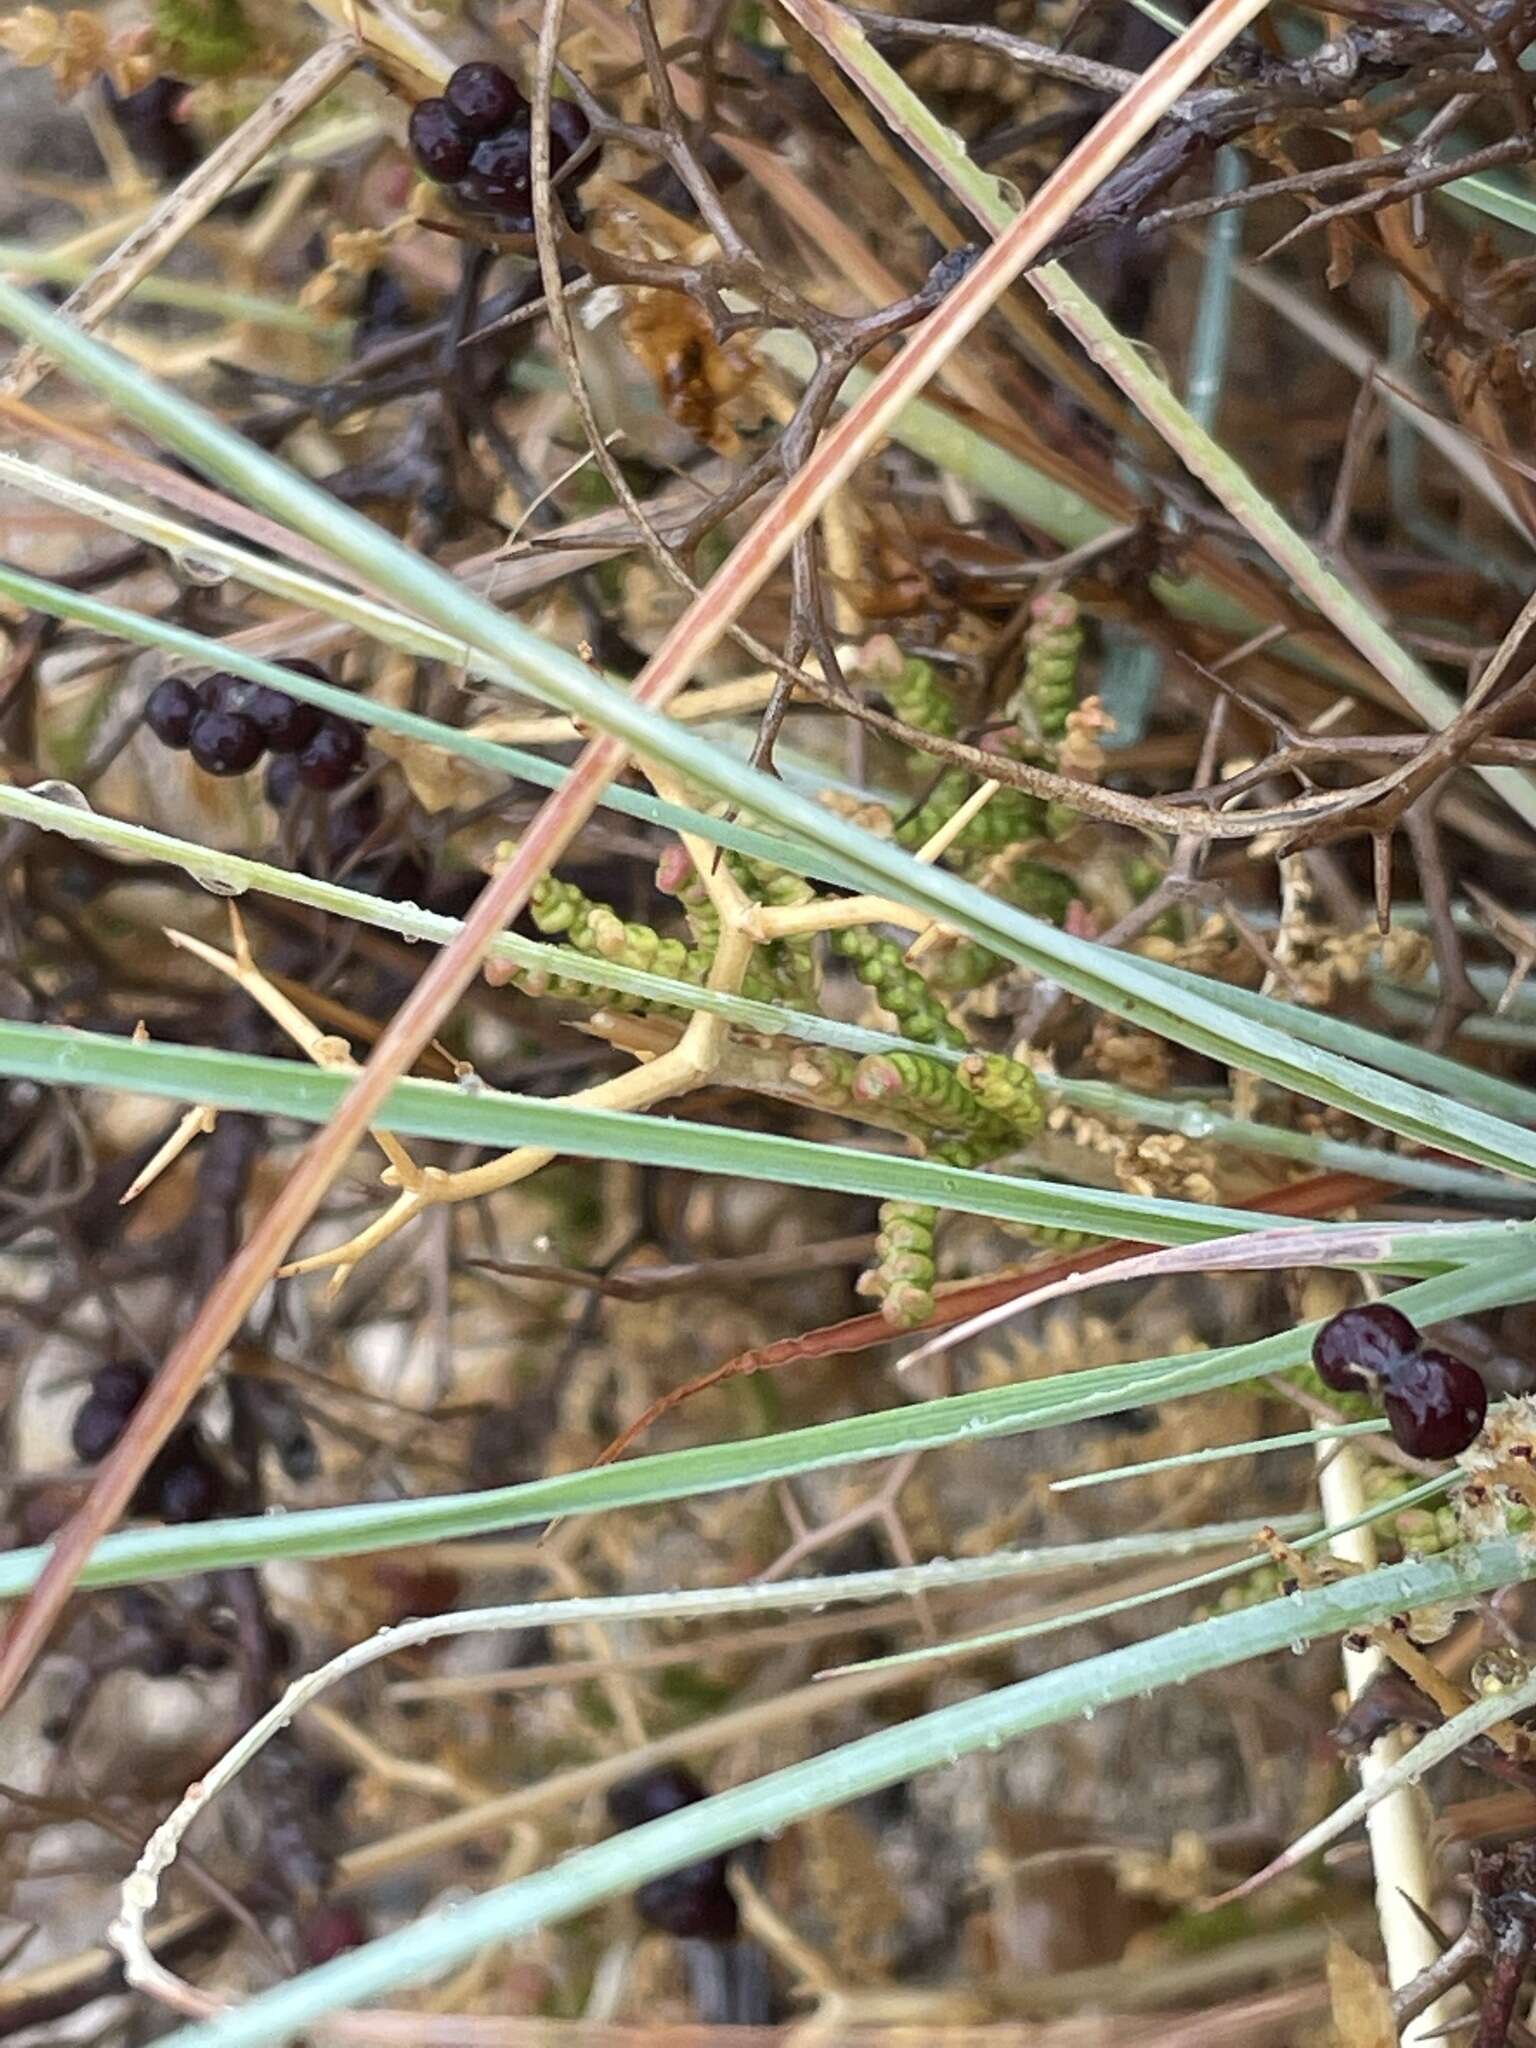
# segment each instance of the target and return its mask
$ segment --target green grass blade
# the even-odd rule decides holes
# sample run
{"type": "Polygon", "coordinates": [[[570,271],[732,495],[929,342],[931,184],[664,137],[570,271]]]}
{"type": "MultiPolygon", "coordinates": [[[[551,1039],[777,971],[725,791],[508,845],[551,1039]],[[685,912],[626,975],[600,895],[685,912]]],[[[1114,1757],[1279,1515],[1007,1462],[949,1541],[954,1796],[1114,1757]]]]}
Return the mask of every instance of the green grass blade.
{"type": "Polygon", "coordinates": [[[978,1751],[994,1751],[1025,1735],[1274,1651],[1360,1626],[1387,1614],[1522,1582],[1536,1571],[1536,1552],[1510,1540],[1393,1566],[1166,1633],[935,1711],[865,1737],[563,1858],[558,1864],[469,1902],[441,1910],[250,2000],[243,2007],[167,2036],[166,2048],[273,2048],[333,2013],[440,1974],[494,1942],[515,1940],[672,1869],[748,1840],[775,1835],[797,1821],[978,1751]]]}
{"type": "Polygon", "coordinates": [[[633,700],[388,535],[4,280],[0,280],[0,323],[34,340],[141,426],[231,489],[324,546],[401,604],[507,663],[567,709],[692,780],[731,798],[790,833],[829,850],[872,889],[897,896],[970,934],[1104,1009],[1227,1064],[1248,1068],[1283,1086],[1359,1115],[1411,1139],[1505,1171],[1536,1177],[1536,1134],[1359,1067],[1254,1022],[1237,1031],[1224,1004],[1196,994],[1173,1003],[1141,961],[1121,953],[1107,960],[1101,949],[998,902],[954,875],[919,863],[633,700]]]}
{"type": "MultiPolygon", "coordinates": [[[[1259,1213],[981,1172],[901,1156],[664,1118],[649,1117],[426,1080],[405,1080],[387,1098],[380,1125],[401,1134],[508,1151],[520,1145],[548,1146],[569,1156],[624,1160],[892,1199],[913,1200],[1009,1221],[1161,1244],[1186,1244],[1229,1233],[1273,1228],[1289,1220],[1259,1213]]],[[[0,1073],[68,1086],[100,1086],[323,1124],[346,1092],[351,1076],[293,1061],[0,1020],[0,1073]]],[[[1477,1226],[1495,1244],[1502,1225],[1477,1226]]]]}
{"type": "MultiPolygon", "coordinates": [[[[28,607],[141,646],[155,647],[186,662],[229,671],[273,686],[357,722],[429,744],[517,780],[552,790],[564,785],[570,770],[530,752],[485,739],[340,686],[327,684],[164,620],[134,613],[107,601],[67,589],[0,563],[0,594],[28,607]]],[[[672,831],[691,833],[749,857],[787,866],[814,878],[856,887],[834,861],[775,836],[616,784],[604,794],[605,808],[672,831]]]]}
{"type": "Polygon", "coordinates": [[[1366,1063],[1444,1096],[1450,1102],[1477,1105],[1491,1114],[1521,1122],[1536,1122],[1536,1092],[1419,1047],[1409,1039],[1373,1032],[1320,1011],[1280,1002],[1233,984],[1218,984],[1161,962],[1147,961],[1141,964],[1170,991],[1183,990],[1193,996],[1219,988],[1235,1020],[1271,1026],[1291,1033],[1306,1044],[1366,1063]]]}
{"type": "MultiPolygon", "coordinates": [[[[0,785],[0,817],[8,816],[130,857],[169,862],[220,893],[255,891],[418,941],[448,944],[462,927],[461,920],[187,841],[28,790],[0,785]]],[[[1142,1096],[1113,1084],[1049,1078],[1045,1094],[1096,1113],[1312,1165],[1319,1170],[1388,1175],[1401,1186],[1492,1206],[1528,1207],[1536,1198],[1530,1185],[1446,1164],[1226,1115],[1215,1107],[1142,1096]]],[[[491,947],[494,956],[525,968],[565,976],[600,993],[613,990],[659,1004],[706,1010],[749,1031],[863,1054],[910,1050],[956,1065],[964,1052],[922,1045],[894,1034],[707,988],[581,955],[574,950],[504,932],[491,947]]],[[[1350,1029],[1361,1039],[1384,1048],[1390,1043],[1350,1029]]],[[[316,685],[326,698],[342,694],[316,685]]]]}
{"type": "MultiPolygon", "coordinates": [[[[684,1499],[820,1470],[1043,1429],[1236,1384],[1306,1363],[1317,1322],[1196,1357],[1178,1356],[1105,1367],[864,1414],[789,1432],[641,1457],[612,1466],[472,1493],[116,1532],[97,1546],[80,1579],[87,1587],[131,1584],[277,1561],[345,1556],[543,1524],[550,1519],[684,1499]]],[[[1524,1242],[1514,1251],[1400,1290],[1393,1300],[1423,1326],[1529,1298],[1530,1246],[1524,1242]]],[[[36,1548],[0,1554],[0,1599],[16,1599],[33,1585],[47,1553],[36,1548]]]]}

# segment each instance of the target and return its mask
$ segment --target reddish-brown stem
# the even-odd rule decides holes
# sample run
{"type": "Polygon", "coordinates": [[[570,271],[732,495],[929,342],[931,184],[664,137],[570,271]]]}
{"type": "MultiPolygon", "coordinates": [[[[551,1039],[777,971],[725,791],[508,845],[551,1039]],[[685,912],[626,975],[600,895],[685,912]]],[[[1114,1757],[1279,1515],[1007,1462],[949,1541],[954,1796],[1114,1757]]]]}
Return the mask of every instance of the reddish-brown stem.
{"type": "MultiPolygon", "coordinates": [[[[897,1334],[878,1312],[833,1324],[742,1353],[658,1398],[593,1461],[600,1466],[615,1462],[660,1419],[698,1394],[731,1379],[826,1357],[855,1353],[892,1341],[897,1334]]],[[[963,1284],[941,1295],[921,1329],[930,1334],[1074,1274],[1094,1271],[1148,1248],[1136,1241],[1111,1241],[1036,1269],[963,1284]]],[[[1331,1174],[1311,1178],[1241,1206],[1276,1215],[1319,1216],[1391,1192],[1391,1183],[1348,1174],[1331,1174]]]]}

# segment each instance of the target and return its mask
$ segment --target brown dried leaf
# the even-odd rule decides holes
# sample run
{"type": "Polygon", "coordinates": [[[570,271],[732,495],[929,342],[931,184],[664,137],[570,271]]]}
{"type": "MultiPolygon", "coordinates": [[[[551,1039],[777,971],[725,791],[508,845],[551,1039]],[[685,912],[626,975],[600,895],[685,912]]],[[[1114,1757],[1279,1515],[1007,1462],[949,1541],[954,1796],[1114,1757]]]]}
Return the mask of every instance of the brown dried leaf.
{"type": "Polygon", "coordinates": [[[59,15],[35,4],[0,20],[0,45],[21,65],[31,67],[47,64],[52,69],[61,98],[71,97],[107,67],[109,37],[107,29],[97,17],[79,8],[59,15]]]}
{"type": "Polygon", "coordinates": [[[652,375],[662,403],[671,420],[722,456],[737,454],[741,443],[731,418],[732,401],[739,397],[753,378],[754,368],[749,352],[734,342],[717,343],[703,308],[682,292],[649,288],[636,293],[627,304],[622,324],[626,344],[652,375]]]}
{"type": "Polygon", "coordinates": [[[1327,1970],[1333,2022],[1340,2048],[1398,2048],[1398,2034],[1392,2015],[1390,1996],[1373,1967],[1353,1951],[1344,1940],[1335,1934],[1330,1940],[1327,1959],[1327,1970]]]}

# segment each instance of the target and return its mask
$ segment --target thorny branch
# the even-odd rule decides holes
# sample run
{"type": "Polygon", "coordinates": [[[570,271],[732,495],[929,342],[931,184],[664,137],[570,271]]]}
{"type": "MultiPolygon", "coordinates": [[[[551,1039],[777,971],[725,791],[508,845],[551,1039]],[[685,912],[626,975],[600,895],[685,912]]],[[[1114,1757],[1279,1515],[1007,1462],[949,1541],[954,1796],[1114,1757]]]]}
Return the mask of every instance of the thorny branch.
{"type": "MultiPolygon", "coordinates": [[[[1441,96],[1499,94],[1528,105],[1528,95],[1509,83],[1513,57],[1536,29],[1532,0],[1491,0],[1475,12],[1470,6],[1372,7],[1370,21],[1346,28],[1306,56],[1279,62],[1248,38],[1228,52],[1222,67],[1230,81],[1197,89],[1180,101],[1157,131],[1084,207],[1042,258],[1045,262],[1106,233],[1131,225],[1150,232],[1191,215],[1183,208],[1152,214],[1152,204],[1174,182],[1212,159],[1218,149],[1262,128],[1355,125],[1361,117],[1350,108],[1366,94],[1433,67],[1409,103],[1441,96]],[[1481,53],[1494,59],[1486,72],[1466,62],[1481,53]]],[[[987,24],[918,22],[865,10],[850,10],[868,31],[882,42],[968,44],[1099,95],[1123,91],[1129,73],[1048,47],[987,24]]],[[[1365,195],[1350,208],[1382,205],[1493,164],[1529,161],[1534,146],[1527,117],[1507,142],[1457,163],[1423,170],[1390,191],[1365,195]]],[[[1221,205],[1247,205],[1280,189],[1303,194],[1334,178],[1378,177],[1385,171],[1409,170],[1418,160],[1416,143],[1392,158],[1325,167],[1228,196],[1221,205]]],[[[1220,210],[1216,202],[1195,202],[1202,213],[1220,210]]]]}
{"type": "MultiPolygon", "coordinates": [[[[453,312],[365,350],[336,377],[309,387],[230,365],[226,387],[265,401],[246,424],[253,440],[274,446],[299,427],[353,428],[359,416],[399,399],[426,401],[395,449],[332,471],[329,487],[344,498],[387,487],[408,498],[418,477],[436,480],[446,465],[434,431],[445,424],[461,456],[473,429],[490,449],[471,456],[488,498],[496,466],[521,484],[519,449],[495,419],[501,372],[541,322],[546,323],[592,454],[628,524],[612,521],[606,544],[617,549],[642,542],[677,589],[698,598],[698,547],[728,516],[813,462],[849,370],[925,318],[962,279],[974,253],[963,249],[936,265],[917,289],[870,292],[889,302],[859,317],[830,311],[750,241],[737,216],[747,217],[703,140],[717,126],[728,132],[768,73],[761,51],[732,66],[724,9],[717,8],[706,34],[663,48],[645,0],[634,0],[626,14],[639,54],[634,76],[651,92],[646,121],[617,121],[557,59],[562,9],[545,9],[534,78],[534,141],[538,271],[481,302],[487,252],[469,244],[453,312]],[[642,498],[609,448],[598,401],[584,380],[570,314],[571,302],[610,285],[626,292],[664,291],[683,294],[700,313],[718,347],[775,326],[793,327],[811,344],[816,366],[797,396],[785,400],[774,438],[736,466],[689,467],[674,489],[642,498]],[[653,159],[683,191],[673,253],[636,255],[603,247],[597,235],[568,226],[552,203],[545,118],[557,72],[593,120],[596,142],[621,144],[653,159]],[[686,88],[697,87],[704,116],[696,122],[686,88]],[[697,254],[700,224],[714,244],[708,254],[697,254]],[[685,513],[675,509],[689,489],[695,494],[685,513]]],[[[1014,683],[1030,601],[1043,585],[1070,585],[1090,593],[1083,601],[1137,619],[1153,569],[1180,571],[1181,543],[1149,516],[1046,560],[1038,559],[1039,535],[1011,535],[1016,564],[978,597],[983,571],[966,588],[975,605],[963,625],[986,633],[984,654],[924,620],[907,641],[966,677],[959,730],[934,731],[865,701],[881,684],[840,646],[827,612],[824,580],[844,584],[841,570],[825,570],[815,525],[799,532],[788,557],[788,591],[774,628],[781,654],[738,629],[736,638],[775,679],[758,740],[757,759],[771,766],[776,733],[794,691],[939,767],[914,810],[921,813],[948,777],[977,784],[924,849],[938,851],[985,814],[999,792],[1021,792],[1076,816],[1175,843],[1149,893],[1090,928],[1107,948],[1142,937],[1184,904],[1220,902],[1230,924],[1268,973],[1275,964],[1264,939],[1242,916],[1241,897],[1215,859],[1218,845],[1274,834],[1316,853],[1355,832],[1373,836],[1381,874],[1393,832],[1401,824],[1412,844],[1442,986],[1431,1042],[1443,1044],[1477,1004],[1454,911],[1446,781],[1460,766],[1527,765],[1536,760],[1536,742],[1507,732],[1528,703],[1535,672],[1485,696],[1476,695],[1442,734],[1351,732],[1361,714],[1341,702],[1329,731],[1311,730],[1302,711],[1275,713],[1263,696],[1262,639],[1239,649],[1230,674],[1207,639],[1167,637],[1161,645],[1181,686],[1193,676],[1222,693],[1198,750],[1164,729],[1151,732],[1143,754],[1131,747],[1102,782],[1063,771],[1053,747],[1017,756],[985,745],[1006,723],[994,714],[1014,683]],[[1249,751],[1255,728],[1270,735],[1264,758],[1228,776],[1222,762],[1249,751]],[[998,610],[1013,604],[1018,631],[991,631],[998,610]]],[[[1147,235],[1177,220],[1287,193],[1317,205],[1325,195],[1359,184],[1371,188],[1303,223],[1309,229],[1353,210],[1384,208],[1473,169],[1523,160],[1533,152],[1529,92],[1517,61],[1534,12],[1530,6],[1411,6],[1367,1],[1330,10],[1348,17],[1346,29],[1307,59],[1282,62],[1246,46],[1228,58],[1220,82],[1185,96],[1143,149],[1080,210],[1054,246],[1062,249],[1123,228],[1147,235]],[[1372,157],[1323,162],[1223,199],[1155,208],[1172,183],[1229,143],[1253,136],[1282,153],[1293,130],[1304,162],[1332,147],[1326,129],[1352,136],[1387,119],[1420,109],[1435,115],[1412,145],[1372,157]],[[1505,108],[1516,133],[1441,163],[1431,157],[1455,121],[1502,118],[1505,108]]],[[[723,1025],[698,1015],[685,1027],[600,1012],[586,1027],[604,1047],[633,1052],[640,1064],[617,1079],[589,1084],[589,1041],[533,1061],[533,1085],[581,1102],[644,1108],[700,1084],[762,1096],[801,1115],[850,1114],[797,1075],[786,1078],[763,1047],[733,1044],[723,1025]]],[[[497,1257],[495,1204],[485,1203],[463,1236],[481,1228],[492,1255],[466,1258],[460,1238],[446,1230],[421,1232],[441,1248],[441,1298],[447,1300],[449,1279],[469,1268],[580,1291],[589,1297],[575,1343],[587,1341],[600,1303],[641,1301],[688,1285],[758,1281],[785,1270],[857,1263],[878,1241],[869,1230],[816,1245],[622,1272],[497,1257]]],[[[1486,2048],[1503,2039],[1531,1956],[1531,1873],[1489,1866],[1467,1932],[1404,1998],[1404,2020],[1486,1964],[1491,1976],[1477,2039],[1486,2048]]],[[[732,865],[689,841],[688,850],[722,934],[709,977],[716,991],[740,989],[748,964],[774,946],[870,920],[902,923],[902,907],[872,897],[748,902],[732,865]]],[[[387,1133],[377,1132],[399,1200],[350,1242],[289,1269],[350,1264],[413,1219],[454,1200],[472,1201],[516,1184],[550,1156],[533,1148],[453,1173],[421,1166],[387,1133]]],[[[189,947],[236,982],[313,1060],[351,1069],[348,1049],[309,1021],[314,1015],[369,1040],[381,1029],[368,1012],[374,985],[356,1012],[301,1009],[308,984],[259,969],[237,923],[234,957],[226,960],[197,939],[189,947]]],[[[90,1132],[67,1101],[29,1132],[28,1157],[43,1155],[54,1178],[9,1199],[19,1226],[62,1215],[61,1231],[85,1234],[95,1178],[90,1132]]],[[[606,1455],[617,1456],[641,1431],[695,1392],[748,1373],[866,1350],[888,1339],[891,1325],[872,1314],[826,1324],[749,1349],[659,1396],[606,1455]]],[[[1029,64],[1086,95],[1118,95],[1136,82],[1134,73],[1065,52],[1049,52],[992,28],[923,23],[865,14],[870,31],[897,44],[964,44],[1029,64]]],[[[1342,1204],[1375,1201],[1393,1193],[1391,1155],[1384,1152],[1381,1181],[1322,1175],[1254,1198],[1246,1188],[1240,1205],[1275,1212],[1327,1213],[1342,1204]]],[[[1068,1269],[1083,1270],[1118,1257],[1123,1246],[1072,1252],[1026,1282],[1016,1272],[992,1273],[941,1291],[927,1326],[935,1328],[1068,1269]]],[[[37,904],[78,950],[67,972],[93,993],[101,970],[100,939],[80,913],[72,875],[64,887],[38,862],[37,904]]],[[[111,1188],[144,1189],[208,1123],[196,1109],[111,1188]]],[[[796,1549],[808,1549],[875,1516],[885,1518],[893,1543],[905,1542],[890,1493],[798,1534],[796,1549]]],[[[1347,550],[1355,490],[1373,451],[1363,434],[1342,466],[1328,538],[1347,550]]],[[[968,508],[912,552],[922,566],[942,562],[952,539],[984,541],[987,517],[968,508]]],[[[35,654],[48,640],[28,623],[18,634],[4,682],[6,705],[23,704],[35,654]]],[[[1192,546],[1215,527],[1191,485],[1154,479],[1147,487],[1186,519],[1192,546]]],[[[582,842],[595,859],[653,857],[656,848],[635,832],[626,840],[599,827],[582,842]]],[[[586,546],[582,528],[559,535],[539,528],[535,495],[523,547],[568,564],[560,548],[586,546]]],[[[238,1194],[197,1227],[229,1235],[216,1267],[238,1237],[238,1194]]],[[[27,965],[17,975],[29,1012],[45,1013],[48,978],[27,965]]],[[[1001,1009],[1000,1024],[1031,1036],[1045,1012],[1001,1009]]],[[[619,764],[616,749],[596,766],[586,762],[583,802],[619,764]]],[[[304,967],[321,987],[336,955],[317,941],[304,967]]],[[[407,807],[396,804],[366,842],[371,856],[407,807]]],[[[207,609],[224,631],[226,597],[203,600],[192,594],[187,610],[207,609]]],[[[944,938],[930,926],[903,959],[908,967],[944,938]]],[[[1075,429],[1061,462],[1068,471],[1092,440],[1075,429]]],[[[209,1359],[190,1361],[179,1355],[182,1398],[209,1359]]],[[[452,826],[424,829],[416,819],[419,845],[446,843],[452,826]]],[[[249,630],[283,648],[283,618],[249,630]]],[[[103,1295],[118,1275],[144,1271],[128,1258],[104,1271],[103,1295]]],[[[676,802],[697,798],[656,773],[656,789],[676,802]]],[[[544,1014],[529,1027],[557,1046],[560,1026],[544,1014]]],[[[648,1209],[624,1253],[652,1241],[648,1209]]],[[[877,1129],[912,1131],[872,1109],[863,1120],[877,1129]]],[[[1070,837],[1114,847],[1114,835],[1078,830],[1070,837]]],[[[566,845],[552,824],[543,858],[553,859],[566,845]]],[[[1458,649],[1448,628],[1436,651],[1454,663],[1458,649]]],[[[1069,893],[1061,921],[1083,914],[1083,901],[1069,893]]],[[[141,1461],[157,1424],[140,1430],[134,1448],[141,1461]]],[[[144,560],[137,551],[112,574],[138,573],[144,560]]],[[[659,204],[651,215],[663,243],[669,215],[659,204]]],[[[980,870],[987,886],[1008,880],[1001,868],[980,870]]],[[[219,525],[218,502],[209,493],[202,514],[219,525]]],[[[385,1752],[369,1750],[381,1776],[391,1768],[385,1752]]],[[[357,954],[383,970],[388,963],[357,945],[357,954]]],[[[582,735],[569,726],[552,736],[557,744],[582,735]]],[[[352,1137],[364,1136],[367,1118],[353,1118],[352,1137]]],[[[239,1324],[238,1305],[228,1305],[227,1329],[239,1324]]],[[[1058,395],[1046,394],[1039,410],[1048,417],[1058,395]]],[[[30,1306],[25,1317],[42,1327],[47,1318],[30,1306]]],[[[452,1422],[435,1417],[433,1431],[447,1434],[452,1422]]],[[[86,1531],[80,1526],[74,1546],[77,1561],[86,1531]]],[[[520,890],[539,864],[526,863],[520,890]]],[[[96,1502],[98,1525],[110,1500],[96,1502]]],[[[1034,134],[1055,133],[1049,118],[1034,134]]],[[[921,275],[920,260],[904,276],[921,275]]]]}

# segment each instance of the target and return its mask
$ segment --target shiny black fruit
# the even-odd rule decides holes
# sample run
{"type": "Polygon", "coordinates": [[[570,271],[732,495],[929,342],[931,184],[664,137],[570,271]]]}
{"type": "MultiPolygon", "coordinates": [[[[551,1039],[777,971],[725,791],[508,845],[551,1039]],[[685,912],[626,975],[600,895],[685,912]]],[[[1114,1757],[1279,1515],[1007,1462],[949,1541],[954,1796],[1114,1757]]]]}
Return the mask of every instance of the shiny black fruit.
{"type": "Polygon", "coordinates": [[[1397,1445],[1412,1456],[1430,1459],[1449,1459],[1467,1448],[1481,1432],[1487,1409],[1487,1393],[1483,1381],[1471,1366],[1451,1354],[1432,1348],[1421,1351],[1387,1382],[1382,1405],[1397,1445]]]}
{"type": "Polygon", "coordinates": [[[627,1830],[679,1810],[707,1797],[705,1789],[693,1772],[680,1765],[663,1765],[612,1786],[607,1793],[607,1804],[611,1818],[619,1829],[627,1830]]]}
{"type": "Polygon", "coordinates": [[[254,693],[245,704],[243,713],[257,725],[266,748],[276,754],[297,753],[320,729],[323,715],[316,707],[265,685],[256,685],[254,693]]]}
{"type": "Polygon", "coordinates": [[[488,62],[471,62],[458,67],[449,79],[443,97],[464,133],[476,138],[490,136],[527,117],[527,103],[515,83],[500,67],[488,62]]]}
{"type": "Polygon", "coordinates": [[[259,760],[264,750],[261,729],[251,717],[239,710],[200,710],[192,725],[187,746],[194,762],[208,774],[224,777],[245,773],[259,760]]]}
{"type": "Polygon", "coordinates": [[[199,696],[186,681],[179,677],[169,677],[158,684],[146,702],[144,716],[150,730],[165,746],[179,750],[187,747],[193,723],[200,709],[199,696]]]}
{"type": "Polygon", "coordinates": [[[463,176],[468,167],[474,139],[462,128],[447,100],[438,97],[421,100],[413,109],[408,124],[409,143],[417,164],[428,177],[443,183],[451,183],[463,176]]]}
{"type": "Polygon", "coordinates": [[[1392,1375],[1419,1350],[1421,1336],[1407,1316],[1387,1303],[1378,1302],[1347,1309],[1323,1324],[1313,1344],[1313,1363],[1324,1383],[1336,1392],[1371,1392],[1379,1382],[1390,1382],[1392,1375]]]}
{"type": "Polygon", "coordinates": [[[636,1909],[649,1924],[676,1937],[722,1941],[733,1940],[738,1930],[739,1915],[735,1899],[725,1882],[725,1856],[716,1856],[645,1882],[635,1893],[636,1909]]]}
{"type": "Polygon", "coordinates": [[[355,772],[363,759],[365,744],[362,728],[348,721],[325,714],[314,735],[296,756],[299,781],[308,787],[323,790],[339,789],[355,772]]]}
{"type": "Polygon", "coordinates": [[[99,1368],[91,1380],[89,1393],[74,1417],[70,1437],[76,1456],[87,1465],[99,1462],[115,1446],[149,1384],[149,1373],[143,1366],[131,1361],[113,1361],[99,1368]]]}

